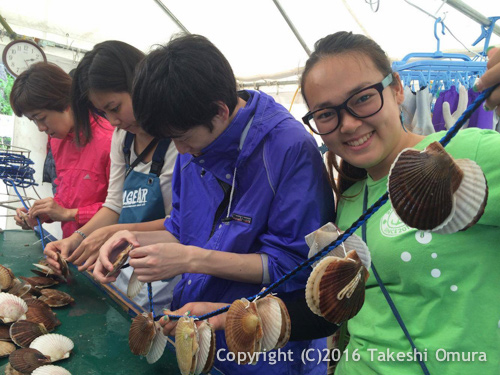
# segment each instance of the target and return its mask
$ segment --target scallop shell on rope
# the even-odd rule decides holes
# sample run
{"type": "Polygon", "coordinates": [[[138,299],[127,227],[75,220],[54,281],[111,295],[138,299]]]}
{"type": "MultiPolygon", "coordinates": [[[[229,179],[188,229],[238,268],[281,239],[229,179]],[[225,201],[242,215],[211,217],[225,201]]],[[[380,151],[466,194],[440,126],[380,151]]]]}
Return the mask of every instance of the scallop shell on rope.
{"type": "Polygon", "coordinates": [[[289,339],[291,331],[291,324],[289,315],[285,305],[280,298],[270,295],[269,295],[252,302],[250,302],[244,298],[234,301],[227,313],[225,331],[225,335],[228,348],[234,354],[238,364],[256,363],[259,357],[257,353],[281,348],[286,345],[289,339]]]}
{"type": "Polygon", "coordinates": [[[182,375],[186,375],[193,374],[196,368],[197,360],[197,356],[199,349],[199,334],[194,319],[186,316],[187,317],[182,317],[178,320],[176,328],[175,340],[176,356],[179,368],[182,375]]]}
{"type": "Polygon", "coordinates": [[[138,315],[133,320],[129,332],[129,346],[132,353],[136,355],[146,356],[147,362],[150,364],[155,363],[163,354],[168,339],[163,335],[160,324],[153,319],[152,313],[143,313],[138,315]]]}
{"type": "MultiPolygon", "coordinates": [[[[341,244],[329,252],[323,259],[316,263],[306,285],[306,301],[311,311],[333,323],[339,324],[355,316],[363,306],[365,294],[365,284],[369,276],[368,270],[371,265],[371,257],[369,249],[361,238],[353,234],[341,244]]],[[[343,233],[333,223],[329,223],[306,237],[306,241],[310,247],[309,257],[316,255],[319,251],[333,242],[343,233]]]]}
{"type": "Polygon", "coordinates": [[[479,165],[474,161],[467,159],[454,159],[442,146],[439,142],[433,142],[422,151],[411,149],[405,149],[400,153],[391,167],[388,179],[388,191],[392,207],[402,222],[412,228],[446,234],[464,230],[478,222],[484,212],[488,196],[488,188],[486,179],[479,165]]]}
{"type": "Polygon", "coordinates": [[[177,323],[175,338],[175,346],[176,356],[181,375],[196,375],[209,373],[212,368],[214,363],[216,346],[215,341],[215,333],[212,326],[208,322],[204,321],[196,323],[194,319],[186,315],[180,318],[177,323]]]}

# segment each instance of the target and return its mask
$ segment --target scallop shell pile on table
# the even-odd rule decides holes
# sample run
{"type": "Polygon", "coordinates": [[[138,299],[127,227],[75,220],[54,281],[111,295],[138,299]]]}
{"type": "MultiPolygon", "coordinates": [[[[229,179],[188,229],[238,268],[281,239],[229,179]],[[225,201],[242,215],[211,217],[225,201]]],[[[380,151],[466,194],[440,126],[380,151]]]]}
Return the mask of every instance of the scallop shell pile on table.
{"type": "MultiPolygon", "coordinates": [[[[350,235],[343,243],[332,250],[320,261],[316,263],[314,268],[309,277],[306,286],[306,301],[312,312],[335,324],[339,324],[355,316],[363,306],[365,295],[365,284],[369,276],[368,270],[371,265],[371,257],[368,247],[357,235],[350,235]]],[[[309,257],[313,256],[338,238],[343,233],[330,223],[305,237],[310,249],[309,257]]]]}
{"type": "Polygon", "coordinates": [[[199,325],[195,324],[194,319],[186,316],[179,319],[177,323],[176,330],[175,341],[176,355],[179,368],[182,375],[196,374],[195,375],[208,373],[213,366],[215,355],[215,334],[211,325],[207,321],[202,321],[199,325]]]}
{"type": "Polygon", "coordinates": [[[274,350],[283,347],[288,342],[291,331],[291,324],[289,314],[282,300],[271,295],[265,297],[251,302],[244,298],[234,301],[227,312],[225,334],[227,344],[230,352],[234,353],[238,364],[256,363],[258,359],[258,352],[274,350]]]}
{"type": "Polygon", "coordinates": [[[0,327],[0,357],[9,356],[9,362],[4,373],[14,375],[20,374],[63,375],[71,374],[60,366],[43,366],[53,362],[69,357],[74,345],[71,339],[61,335],[47,333],[62,323],[57,318],[51,307],[63,306],[74,301],[67,293],[51,289],[43,289],[50,285],[54,285],[65,280],[69,275],[66,262],[61,257],[59,261],[64,277],[56,275],[50,266],[45,263],[34,265],[38,268],[32,271],[40,275],[35,277],[16,277],[10,269],[0,265],[0,287],[4,292],[0,292],[0,319],[3,323],[0,327]],[[16,350],[16,345],[22,348],[16,350]]]}
{"type": "Polygon", "coordinates": [[[448,154],[439,142],[433,142],[423,151],[411,149],[405,149],[400,153],[391,167],[388,180],[388,190],[392,206],[401,220],[410,227],[444,234],[448,234],[467,229],[479,221],[483,213],[487,202],[488,188],[486,179],[479,165],[468,159],[455,159],[448,154]]]}

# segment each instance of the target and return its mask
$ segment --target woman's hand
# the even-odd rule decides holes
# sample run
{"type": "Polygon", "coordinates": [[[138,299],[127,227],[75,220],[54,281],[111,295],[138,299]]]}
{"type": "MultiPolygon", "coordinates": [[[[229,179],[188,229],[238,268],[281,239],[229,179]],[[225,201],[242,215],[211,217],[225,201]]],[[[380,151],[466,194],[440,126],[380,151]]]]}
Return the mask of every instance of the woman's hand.
{"type": "MultiPolygon", "coordinates": [[[[492,48],[488,53],[488,57],[487,70],[476,83],[475,88],[478,91],[482,91],[496,84],[500,83],[500,48],[492,48]]],[[[486,109],[492,110],[496,110],[496,112],[500,117],[500,87],[497,87],[486,101],[486,109]]]]}
{"type": "Polygon", "coordinates": [[[20,226],[23,230],[29,230],[34,228],[37,224],[37,223],[36,219],[32,219],[28,216],[27,212],[29,212],[24,208],[17,208],[16,211],[16,215],[14,218],[16,225],[20,226]]]}
{"type": "Polygon", "coordinates": [[[60,273],[60,267],[57,261],[57,254],[55,253],[60,253],[63,258],[65,259],[80,245],[81,239],[80,235],[77,234],[61,240],[48,243],[44,249],[44,253],[47,257],[46,259],[49,264],[56,272],[60,273]]]}
{"type": "Polygon", "coordinates": [[[130,243],[136,247],[141,246],[134,234],[126,230],[122,230],[117,232],[106,241],[99,251],[99,255],[96,262],[93,270],[93,274],[98,281],[102,283],[108,283],[116,281],[117,275],[113,277],[106,277],[107,273],[113,270],[113,262],[118,254],[116,250],[117,246],[126,242],[130,243]]]}
{"type": "MultiPolygon", "coordinates": [[[[188,303],[178,310],[172,311],[165,309],[164,312],[165,316],[158,321],[163,328],[163,335],[175,336],[175,331],[178,320],[170,321],[167,315],[184,315],[188,310],[190,315],[200,316],[219,309],[230,304],[228,303],[197,302],[188,303]]],[[[227,312],[208,319],[208,322],[212,325],[214,330],[224,330],[227,312]]]]}
{"type": "Polygon", "coordinates": [[[136,248],[131,251],[129,265],[134,268],[134,272],[138,276],[138,280],[144,282],[150,282],[172,278],[183,273],[188,272],[188,268],[194,247],[184,245],[177,243],[160,243],[158,244],[150,245],[136,248]]]}
{"type": "Polygon", "coordinates": [[[34,219],[37,217],[42,218],[47,217],[54,221],[72,221],[75,217],[78,209],[67,209],[59,205],[52,197],[48,197],[37,201],[32,206],[29,211],[29,218],[34,219]]]}
{"type": "Polygon", "coordinates": [[[66,260],[78,266],[78,271],[85,271],[93,266],[99,256],[99,250],[105,243],[115,232],[110,226],[100,228],[94,231],[85,239],[81,243],[72,254],[66,260]]]}

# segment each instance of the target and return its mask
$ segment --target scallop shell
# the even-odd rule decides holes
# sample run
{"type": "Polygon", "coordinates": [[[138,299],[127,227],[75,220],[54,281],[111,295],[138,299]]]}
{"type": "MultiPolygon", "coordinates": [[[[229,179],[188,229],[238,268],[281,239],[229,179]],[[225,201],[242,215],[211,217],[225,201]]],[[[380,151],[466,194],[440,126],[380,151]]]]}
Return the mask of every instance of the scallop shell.
{"type": "Polygon", "coordinates": [[[179,318],[176,328],[175,342],[176,356],[179,368],[182,375],[188,375],[193,373],[196,367],[196,359],[199,348],[199,338],[197,329],[193,318],[185,317],[179,318]]]}
{"type": "Polygon", "coordinates": [[[58,334],[53,334],[51,333],[40,336],[34,340],[30,343],[30,348],[35,349],[39,351],[46,356],[50,358],[51,362],[53,362],[67,358],[71,355],[70,354],[74,347],[73,341],[69,338],[65,336],[58,334]]]}
{"type": "Polygon", "coordinates": [[[13,343],[5,341],[0,341],[0,358],[6,357],[16,350],[16,347],[13,343]]]}
{"type": "Polygon", "coordinates": [[[208,323],[207,323],[210,327],[212,332],[209,353],[204,367],[203,368],[202,373],[204,373],[208,374],[211,370],[214,364],[216,351],[216,336],[212,326],[208,323]]]}
{"type": "Polygon", "coordinates": [[[66,260],[65,260],[59,252],[57,252],[57,261],[60,267],[61,275],[65,278],[67,278],[69,276],[70,272],[69,267],[66,260]]]}
{"type": "Polygon", "coordinates": [[[58,281],[52,278],[39,276],[36,276],[28,278],[21,276],[20,277],[21,279],[29,283],[32,287],[40,289],[49,287],[55,285],[59,283],[58,281]]]}
{"type": "Polygon", "coordinates": [[[50,359],[44,355],[39,351],[35,349],[29,348],[24,348],[13,351],[9,357],[9,362],[14,369],[24,374],[26,373],[29,374],[37,368],[45,364],[50,363],[50,359]]]}
{"type": "MultiPolygon", "coordinates": [[[[26,302],[30,301],[37,298],[38,297],[36,297],[32,294],[28,292],[28,293],[23,294],[20,298],[21,298],[26,302]]],[[[29,285],[28,283],[27,285],[29,285]]]]}
{"type": "Polygon", "coordinates": [[[127,243],[129,242],[123,241],[125,242],[120,242],[113,250],[113,252],[119,251],[119,253],[117,257],[113,263],[113,270],[107,273],[105,277],[113,277],[117,275],[122,267],[126,262],[128,259],[128,255],[130,251],[134,248],[133,244],[127,243]]]}
{"type": "MultiPolygon", "coordinates": [[[[310,258],[317,254],[320,251],[338,238],[340,231],[336,225],[330,222],[313,232],[305,236],[305,240],[310,249],[308,254],[308,258],[310,258]]],[[[326,255],[333,255],[343,257],[344,253],[339,246],[333,250],[326,255]]]]}
{"type": "Polygon", "coordinates": [[[153,317],[151,313],[142,313],[141,315],[137,315],[133,320],[129,332],[129,346],[133,354],[138,355],[142,355],[144,356],[148,354],[152,346],[154,338],[156,334],[155,323],[153,317]]]}
{"type": "Polygon", "coordinates": [[[411,149],[405,149],[400,153],[391,167],[388,180],[388,190],[392,206],[401,220],[410,227],[422,230],[438,230],[450,221],[455,209],[455,201],[453,194],[458,188],[463,178],[463,172],[453,159],[444,149],[439,142],[433,142],[423,151],[411,149]]]}
{"type": "Polygon", "coordinates": [[[258,312],[262,322],[263,338],[262,336],[261,349],[263,351],[272,351],[276,346],[281,333],[282,321],[281,308],[277,299],[273,299],[265,297],[256,301],[258,312]]]}
{"type": "Polygon", "coordinates": [[[344,259],[335,258],[329,264],[319,282],[319,306],[322,316],[327,320],[335,324],[339,324],[355,316],[360,310],[364,303],[365,291],[365,283],[368,277],[368,272],[361,262],[355,250],[351,250],[344,259]]]}
{"type": "Polygon", "coordinates": [[[48,332],[44,325],[40,323],[37,323],[26,320],[22,320],[12,324],[9,331],[12,341],[17,345],[23,348],[29,347],[32,341],[38,337],[48,333],[48,332]]]}
{"type": "MultiPolygon", "coordinates": [[[[308,256],[310,258],[315,255],[321,250],[337,239],[345,231],[341,231],[334,223],[328,223],[314,232],[311,233],[305,237],[307,243],[310,248],[308,256]]],[[[356,250],[356,251],[364,266],[368,269],[371,267],[371,254],[365,242],[360,237],[355,234],[351,234],[345,241],[324,256],[335,256],[344,258],[350,250],[356,250]]],[[[319,263],[319,261],[313,264],[313,267],[319,263]]]]}
{"type": "Polygon", "coordinates": [[[148,364],[152,364],[156,362],[160,359],[164,352],[167,342],[167,337],[162,333],[162,328],[158,322],[155,322],[156,333],[153,340],[152,345],[146,357],[148,364]]]}
{"type": "Polygon", "coordinates": [[[0,341],[12,341],[10,335],[9,331],[10,327],[9,325],[0,325],[0,341]]]}
{"type": "Polygon", "coordinates": [[[488,196],[488,188],[486,179],[482,170],[475,162],[469,159],[458,159],[456,162],[464,174],[463,180],[454,195],[456,204],[455,212],[451,220],[442,228],[434,231],[441,234],[449,234],[468,229],[478,221],[484,212],[488,196]]]}
{"type": "MultiPolygon", "coordinates": [[[[48,277],[52,278],[60,282],[67,282],[66,277],[65,277],[57,271],[49,264],[48,263],[45,258],[41,259],[38,263],[34,264],[33,265],[39,269],[32,269],[31,271],[39,276],[48,277]]],[[[63,263],[61,266],[64,267],[63,263]]]]}
{"type": "Polygon", "coordinates": [[[319,307],[319,284],[322,277],[326,269],[330,263],[336,259],[340,259],[338,257],[330,256],[326,256],[314,267],[308,279],[305,290],[306,302],[310,310],[317,315],[322,317],[321,311],[319,307]]]}
{"type": "Polygon", "coordinates": [[[59,307],[67,305],[75,301],[69,294],[58,290],[52,289],[42,289],[41,292],[42,296],[38,299],[44,302],[51,307],[59,307]]]}
{"type": "Polygon", "coordinates": [[[62,367],[53,365],[46,365],[39,367],[34,371],[30,374],[33,375],[71,375],[71,373],[67,370],[62,367]]]}
{"type": "Polygon", "coordinates": [[[200,325],[197,327],[198,331],[199,341],[199,349],[198,353],[196,357],[196,367],[193,374],[197,375],[209,372],[213,365],[215,354],[215,334],[211,325],[211,324],[206,321],[202,321],[200,325]]]}
{"type": "Polygon", "coordinates": [[[254,357],[253,352],[260,352],[261,341],[263,336],[262,323],[261,319],[258,314],[257,307],[255,302],[250,302],[244,299],[234,301],[227,312],[225,334],[228,349],[236,355],[238,364],[248,364],[254,357]],[[240,363],[238,355],[239,351],[246,354],[240,363]]]}
{"type": "Polygon", "coordinates": [[[12,367],[10,363],[7,363],[6,367],[5,368],[5,375],[25,375],[20,372],[16,370],[12,367]]]}
{"type": "Polygon", "coordinates": [[[21,280],[17,278],[15,278],[12,286],[8,293],[19,297],[23,297],[26,293],[30,292],[32,288],[31,284],[23,280],[21,280]]]}
{"type": "Polygon", "coordinates": [[[0,295],[0,320],[5,323],[16,322],[14,321],[26,319],[26,314],[28,307],[25,301],[18,297],[14,295],[2,292],[0,295]]]}
{"type": "Polygon", "coordinates": [[[39,269],[35,270],[32,269],[32,273],[33,272],[39,276],[47,277],[52,276],[56,274],[55,270],[45,262],[44,263],[40,262],[38,263],[33,263],[33,265],[39,269]]]}
{"type": "Polygon", "coordinates": [[[140,292],[143,286],[144,286],[144,282],[139,281],[135,272],[132,272],[132,274],[130,278],[127,290],[127,294],[128,298],[132,299],[136,297],[140,292]]]}
{"type": "Polygon", "coordinates": [[[26,314],[26,319],[30,321],[43,324],[50,333],[53,329],[61,324],[56,315],[51,309],[48,305],[41,301],[34,299],[26,302],[29,309],[26,314]]]}
{"type": "Polygon", "coordinates": [[[291,320],[288,311],[284,302],[279,298],[275,296],[269,295],[268,298],[276,299],[279,303],[281,315],[281,331],[275,349],[279,349],[285,346],[288,342],[290,337],[291,331],[291,320]]]}
{"type": "Polygon", "coordinates": [[[0,265],[0,290],[2,291],[6,291],[10,289],[13,285],[13,284],[15,277],[11,270],[9,268],[5,267],[2,265],[0,265]]]}

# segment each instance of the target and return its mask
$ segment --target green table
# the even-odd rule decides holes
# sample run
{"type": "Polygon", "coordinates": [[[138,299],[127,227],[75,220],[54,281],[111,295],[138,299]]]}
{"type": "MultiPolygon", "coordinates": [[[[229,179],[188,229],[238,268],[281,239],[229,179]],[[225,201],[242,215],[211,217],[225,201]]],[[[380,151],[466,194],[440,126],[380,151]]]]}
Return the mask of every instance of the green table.
{"type": "MultiPolygon", "coordinates": [[[[145,374],[152,375],[179,374],[175,353],[167,348],[159,361],[152,365],[148,364],[145,358],[133,355],[129,350],[128,341],[128,333],[131,322],[131,318],[104,290],[94,283],[88,275],[78,272],[75,267],[71,267],[72,277],[71,283],[59,285],[53,288],[69,293],[75,300],[73,305],[53,309],[62,324],[53,331],[71,338],[75,344],[75,348],[69,359],[54,363],[67,369],[74,375],[90,375],[145,374]]],[[[0,234],[0,264],[10,268],[16,276],[37,276],[30,271],[33,267],[31,263],[36,263],[42,256],[42,246],[34,232],[26,231],[9,230],[0,234]]],[[[0,372],[2,375],[9,359],[0,359],[0,372]]]]}

